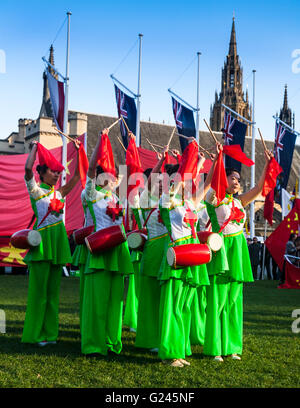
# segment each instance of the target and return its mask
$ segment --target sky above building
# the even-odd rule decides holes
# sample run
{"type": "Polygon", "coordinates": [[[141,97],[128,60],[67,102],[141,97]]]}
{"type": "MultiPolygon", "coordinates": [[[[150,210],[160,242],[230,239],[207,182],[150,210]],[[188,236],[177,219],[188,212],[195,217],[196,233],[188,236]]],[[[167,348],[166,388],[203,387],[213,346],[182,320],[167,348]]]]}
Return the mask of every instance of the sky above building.
{"type": "Polygon", "coordinates": [[[221,70],[228,52],[233,13],[235,17],[237,49],[243,68],[244,92],[248,86],[249,102],[253,101],[253,78],[252,69],[256,69],[255,104],[255,119],[265,139],[274,140],[274,121],[272,117],[283,106],[284,84],[288,85],[288,105],[295,113],[296,130],[300,130],[300,71],[300,42],[300,2],[296,0],[276,1],[210,1],[178,0],[126,1],[114,0],[114,2],[53,0],[49,3],[30,0],[26,2],[2,0],[0,6],[0,100],[1,140],[18,129],[18,118],[37,118],[42,100],[44,64],[41,57],[48,57],[50,45],[54,42],[55,65],[61,73],[65,75],[66,35],[66,24],[60,29],[68,11],[72,12],[71,20],[69,109],[84,112],[113,116],[117,114],[113,84],[110,77],[112,73],[133,91],[137,91],[138,34],[142,32],[141,120],[174,125],[169,88],[196,107],[197,52],[201,51],[200,68],[200,130],[206,129],[203,119],[209,120],[210,106],[214,102],[215,91],[220,92],[221,84],[221,70]]]}

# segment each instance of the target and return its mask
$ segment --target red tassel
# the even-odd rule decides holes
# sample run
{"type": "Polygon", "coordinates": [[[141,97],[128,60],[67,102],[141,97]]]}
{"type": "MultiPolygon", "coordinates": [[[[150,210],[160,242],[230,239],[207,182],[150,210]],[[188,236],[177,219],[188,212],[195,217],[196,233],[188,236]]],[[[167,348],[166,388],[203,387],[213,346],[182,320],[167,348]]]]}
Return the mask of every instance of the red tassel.
{"type": "Polygon", "coordinates": [[[211,186],[215,191],[218,204],[225,198],[226,194],[226,190],[228,187],[228,183],[226,174],[224,166],[222,150],[219,154],[214,171],[212,179],[211,186]]]}
{"type": "Polygon", "coordinates": [[[87,171],[88,171],[89,164],[88,160],[83,144],[81,143],[79,147],[78,163],[80,176],[81,181],[83,189],[85,188],[87,171]]]}

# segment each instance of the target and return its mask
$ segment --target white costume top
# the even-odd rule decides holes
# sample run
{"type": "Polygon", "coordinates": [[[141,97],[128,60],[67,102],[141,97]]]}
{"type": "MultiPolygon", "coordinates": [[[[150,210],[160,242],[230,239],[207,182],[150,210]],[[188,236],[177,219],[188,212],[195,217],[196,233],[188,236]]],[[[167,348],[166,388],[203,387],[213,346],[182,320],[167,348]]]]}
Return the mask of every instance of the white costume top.
{"type": "Polygon", "coordinates": [[[116,225],[121,225],[123,221],[123,210],[121,216],[117,217],[114,222],[111,216],[107,214],[107,208],[109,204],[118,203],[119,201],[118,197],[110,191],[103,189],[102,188],[99,192],[96,188],[96,183],[95,185],[96,178],[91,179],[87,175],[87,179],[85,189],[85,199],[89,207],[90,211],[96,231],[116,225]]]}
{"type": "Polygon", "coordinates": [[[144,225],[144,222],[148,219],[146,226],[148,233],[148,238],[149,240],[163,236],[167,234],[167,230],[165,226],[162,222],[160,218],[160,214],[158,206],[159,202],[158,197],[152,196],[147,188],[141,193],[140,200],[140,206],[142,214],[143,220],[144,221],[142,225],[144,225]],[[151,211],[151,215],[149,215],[151,211]]]}
{"type": "Polygon", "coordinates": [[[218,222],[220,227],[229,219],[233,206],[243,212],[244,216],[240,221],[232,220],[227,224],[223,230],[223,235],[231,235],[236,234],[243,231],[244,224],[246,219],[246,213],[244,209],[240,200],[235,198],[231,195],[227,194],[221,203],[217,204],[216,192],[211,188],[208,192],[206,197],[206,201],[210,204],[214,206],[218,222]]]}
{"type": "Polygon", "coordinates": [[[54,186],[50,186],[44,183],[38,185],[35,180],[34,176],[29,180],[25,180],[26,185],[30,198],[33,209],[37,219],[35,225],[38,230],[63,222],[63,213],[57,214],[50,213],[42,223],[41,222],[47,213],[51,199],[55,198],[63,202],[64,201],[60,192],[54,189],[54,186]]]}

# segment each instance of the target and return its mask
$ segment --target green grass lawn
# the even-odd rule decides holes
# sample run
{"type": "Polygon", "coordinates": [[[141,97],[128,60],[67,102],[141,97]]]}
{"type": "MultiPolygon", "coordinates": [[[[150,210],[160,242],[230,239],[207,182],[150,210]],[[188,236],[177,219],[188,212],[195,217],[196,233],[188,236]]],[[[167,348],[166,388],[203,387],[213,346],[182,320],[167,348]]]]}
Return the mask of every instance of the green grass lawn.
{"type": "Polygon", "coordinates": [[[293,334],[291,329],[293,309],[300,309],[300,290],[280,290],[276,288],[277,281],[257,281],[253,284],[244,285],[244,348],[242,361],[234,361],[228,358],[222,364],[202,355],[202,347],[193,347],[193,355],[188,359],[191,363],[191,367],[175,368],[164,366],[154,354],[134,348],[135,334],[123,328],[123,352],[118,356],[110,355],[106,358],[86,358],[80,354],[79,311],[79,278],[63,278],[61,289],[60,318],[60,335],[58,344],[41,349],[35,346],[20,344],[26,306],[28,278],[24,276],[0,276],[0,309],[5,310],[7,322],[6,334],[0,334],[0,387],[198,387],[300,387],[300,334],[293,334]]]}

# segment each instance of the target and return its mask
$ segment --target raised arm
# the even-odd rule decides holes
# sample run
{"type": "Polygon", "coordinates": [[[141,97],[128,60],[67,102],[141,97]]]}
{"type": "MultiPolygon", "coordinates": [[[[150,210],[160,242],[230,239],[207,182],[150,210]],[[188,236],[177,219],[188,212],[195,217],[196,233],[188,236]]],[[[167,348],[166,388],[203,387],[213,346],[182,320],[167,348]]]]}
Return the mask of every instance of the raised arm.
{"type": "Polygon", "coordinates": [[[88,177],[92,179],[95,178],[96,174],[97,160],[98,152],[101,140],[101,136],[104,134],[107,134],[108,136],[109,131],[106,127],[101,133],[101,135],[99,135],[96,145],[92,154],[92,156],[89,163],[88,176],[88,177]]]}
{"type": "Polygon", "coordinates": [[[79,149],[80,143],[77,139],[76,141],[75,139],[74,144],[77,150],[77,162],[76,169],[73,176],[68,183],[67,183],[58,190],[61,194],[63,198],[64,197],[68,194],[70,193],[70,192],[75,186],[80,179],[79,164],[79,149]]]}
{"type": "Polygon", "coordinates": [[[33,176],[33,172],[32,170],[34,163],[36,159],[37,149],[37,143],[35,140],[31,145],[31,149],[29,153],[28,157],[25,164],[25,178],[27,181],[31,180],[33,176]]]}
{"type": "Polygon", "coordinates": [[[272,154],[269,150],[267,150],[263,153],[265,153],[265,165],[263,169],[262,173],[257,184],[252,189],[247,192],[240,195],[239,198],[241,200],[243,207],[247,206],[250,203],[262,192],[265,178],[268,165],[269,162],[273,156],[273,152],[272,154]]]}

